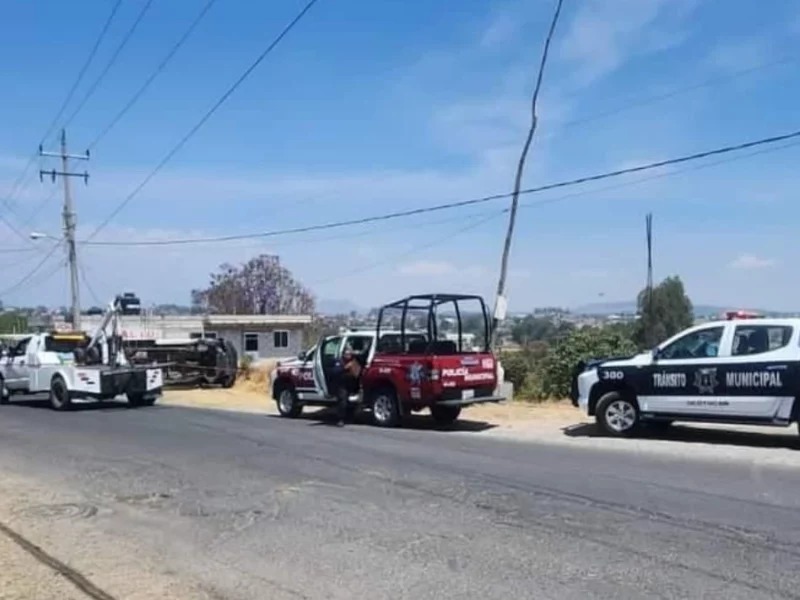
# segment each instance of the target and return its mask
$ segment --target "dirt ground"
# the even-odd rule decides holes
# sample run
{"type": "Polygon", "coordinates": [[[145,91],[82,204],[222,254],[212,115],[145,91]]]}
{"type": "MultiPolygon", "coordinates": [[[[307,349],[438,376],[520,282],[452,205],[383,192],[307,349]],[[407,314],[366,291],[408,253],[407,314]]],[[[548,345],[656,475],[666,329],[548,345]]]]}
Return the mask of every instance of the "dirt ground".
{"type": "Polygon", "coordinates": [[[25,599],[48,600],[78,600],[86,597],[60,574],[39,562],[4,535],[0,534],[0,592],[0,600],[18,600],[25,599]]]}
{"type": "MultiPolygon", "coordinates": [[[[585,417],[567,401],[539,403],[511,402],[499,404],[475,405],[462,411],[462,419],[490,424],[496,430],[505,430],[511,432],[523,432],[546,425],[551,429],[583,422],[585,417]]],[[[268,394],[266,380],[259,379],[252,381],[243,381],[230,389],[202,389],[170,390],[166,392],[162,401],[165,404],[271,414],[277,414],[275,403],[268,394]]]]}

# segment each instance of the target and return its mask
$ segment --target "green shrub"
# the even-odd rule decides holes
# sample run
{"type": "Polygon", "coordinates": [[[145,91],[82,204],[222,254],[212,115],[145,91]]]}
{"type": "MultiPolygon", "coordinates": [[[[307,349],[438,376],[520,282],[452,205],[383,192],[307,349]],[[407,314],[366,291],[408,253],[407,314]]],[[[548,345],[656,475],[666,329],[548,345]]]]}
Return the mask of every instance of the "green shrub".
{"type": "Polygon", "coordinates": [[[572,373],[578,362],[591,358],[633,355],[636,351],[636,345],[628,338],[618,331],[605,328],[586,327],[574,331],[564,338],[558,341],[542,362],[542,391],[547,397],[562,398],[569,396],[572,373]]]}

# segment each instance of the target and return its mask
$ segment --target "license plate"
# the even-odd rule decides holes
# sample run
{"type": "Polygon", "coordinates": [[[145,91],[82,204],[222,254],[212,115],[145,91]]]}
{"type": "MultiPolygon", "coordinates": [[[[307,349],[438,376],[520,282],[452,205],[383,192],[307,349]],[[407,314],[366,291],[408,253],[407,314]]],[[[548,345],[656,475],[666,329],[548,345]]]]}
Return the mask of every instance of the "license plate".
{"type": "Polygon", "coordinates": [[[466,400],[474,398],[475,394],[475,391],[471,389],[467,389],[469,390],[462,390],[462,399],[466,400]]]}

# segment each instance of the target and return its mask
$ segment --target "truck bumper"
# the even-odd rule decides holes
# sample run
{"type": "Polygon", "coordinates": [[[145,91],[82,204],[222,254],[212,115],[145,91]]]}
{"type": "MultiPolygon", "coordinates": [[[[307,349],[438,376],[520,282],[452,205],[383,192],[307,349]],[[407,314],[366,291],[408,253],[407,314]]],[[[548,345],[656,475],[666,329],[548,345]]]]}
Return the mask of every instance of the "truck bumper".
{"type": "Polygon", "coordinates": [[[446,406],[456,406],[463,407],[477,404],[488,403],[498,403],[506,400],[506,398],[502,396],[485,396],[481,397],[476,397],[465,399],[453,399],[441,400],[435,403],[435,405],[446,406]]]}

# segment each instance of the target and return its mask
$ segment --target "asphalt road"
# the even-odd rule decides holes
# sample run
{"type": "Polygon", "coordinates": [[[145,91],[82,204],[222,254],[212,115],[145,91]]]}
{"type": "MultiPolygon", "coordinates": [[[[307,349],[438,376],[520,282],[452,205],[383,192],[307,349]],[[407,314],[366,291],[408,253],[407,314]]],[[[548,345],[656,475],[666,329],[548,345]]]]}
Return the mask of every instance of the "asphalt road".
{"type": "Polygon", "coordinates": [[[0,409],[0,505],[3,521],[115,598],[405,598],[422,599],[720,598],[733,599],[800,598],[800,469],[774,468],[501,440],[460,433],[353,426],[340,429],[313,421],[167,407],[90,409],[64,414],[29,406],[5,406],[0,409]]]}

